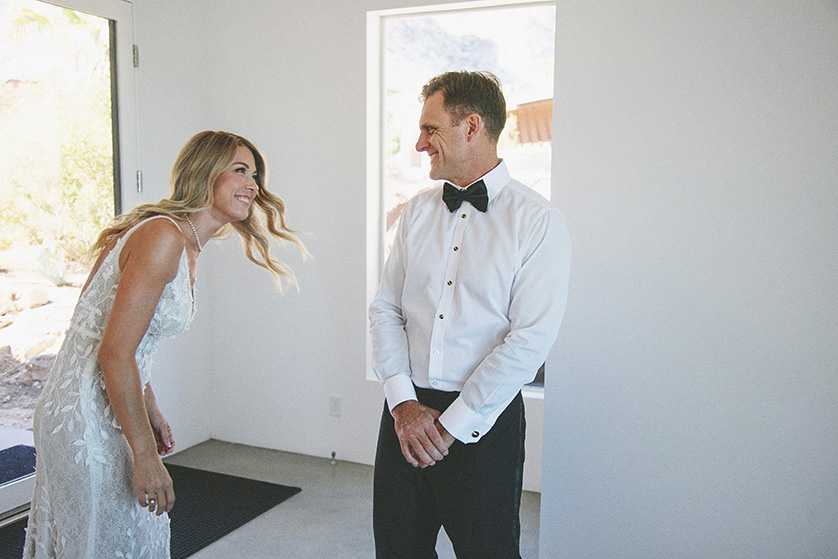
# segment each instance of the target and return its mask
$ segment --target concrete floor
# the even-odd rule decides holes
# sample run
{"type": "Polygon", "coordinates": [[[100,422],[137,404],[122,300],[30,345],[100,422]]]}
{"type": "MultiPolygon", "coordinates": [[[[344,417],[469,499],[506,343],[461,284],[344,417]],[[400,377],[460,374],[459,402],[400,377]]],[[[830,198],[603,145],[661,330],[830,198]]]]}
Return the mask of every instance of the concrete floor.
{"type": "Polygon", "coordinates": [[[32,446],[33,444],[33,438],[32,431],[21,429],[0,425],[0,449],[4,449],[21,444],[32,446]]]}
{"type": "MultiPolygon", "coordinates": [[[[193,559],[267,558],[320,559],[361,559],[375,557],[372,530],[372,466],[337,461],[333,466],[331,460],[211,440],[185,450],[167,459],[170,463],[288,485],[302,487],[301,492],[192,556],[193,559]]],[[[540,494],[524,492],[521,513],[522,530],[521,554],[524,559],[536,559],[538,555],[540,494]]],[[[453,548],[442,530],[437,548],[440,559],[455,559],[453,548]]]]}

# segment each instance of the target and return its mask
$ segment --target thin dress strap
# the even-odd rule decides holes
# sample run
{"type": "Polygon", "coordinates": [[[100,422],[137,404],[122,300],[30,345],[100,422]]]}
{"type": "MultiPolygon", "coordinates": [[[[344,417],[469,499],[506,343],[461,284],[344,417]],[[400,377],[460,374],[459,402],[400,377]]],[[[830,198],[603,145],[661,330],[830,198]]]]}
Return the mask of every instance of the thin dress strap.
{"type": "Polygon", "coordinates": [[[142,225],[151,221],[159,218],[163,218],[167,219],[173,223],[182,232],[182,230],[176,221],[172,218],[166,215],[158,214],[145,219],[137,223],[133,226],[126,232],[122,238],[123,243],[127,240],[130,235],[142,225]]]}

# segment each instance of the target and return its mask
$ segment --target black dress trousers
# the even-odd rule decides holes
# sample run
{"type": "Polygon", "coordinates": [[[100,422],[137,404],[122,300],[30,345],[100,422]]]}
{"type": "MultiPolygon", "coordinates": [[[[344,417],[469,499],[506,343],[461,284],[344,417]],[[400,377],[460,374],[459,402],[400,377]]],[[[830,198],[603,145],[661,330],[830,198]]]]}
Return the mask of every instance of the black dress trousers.
{"type": "MultiPolygon", "coordinates": [[[[458,559],[519,559],[520,523],[519,511],[521,499],[525,433],[524,401],[519,393],[500,416],[491,430],[476,443],[466,445],[456,440],[444,459],[427,468],[414,468],[404,459],[395,431],[393,418],[385,404],[380,427],[374,474],[374,528],[377,559],[437,559],[435,547],[441,525],[451,540],[458,559]]],[[[458,397],[459,393],[416,388],[419,402],[442,412],[458,397]]]]}

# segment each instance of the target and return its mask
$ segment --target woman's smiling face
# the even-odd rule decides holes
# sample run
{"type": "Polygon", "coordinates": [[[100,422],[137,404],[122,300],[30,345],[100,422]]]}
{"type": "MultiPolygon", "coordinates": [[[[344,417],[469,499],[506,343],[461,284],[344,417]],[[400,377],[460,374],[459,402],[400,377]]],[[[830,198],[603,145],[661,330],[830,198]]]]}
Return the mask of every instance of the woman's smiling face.
{"type": "Polygon", "coordinates": [[[214,187],[214,200],[211,212],[222,223],[244,220],[248,217],[251,205],[258,191],[258,186],[256,182],[256,163],[252,152],[246,146],[238,146],[233,162],[217,178],[214,187]]]}

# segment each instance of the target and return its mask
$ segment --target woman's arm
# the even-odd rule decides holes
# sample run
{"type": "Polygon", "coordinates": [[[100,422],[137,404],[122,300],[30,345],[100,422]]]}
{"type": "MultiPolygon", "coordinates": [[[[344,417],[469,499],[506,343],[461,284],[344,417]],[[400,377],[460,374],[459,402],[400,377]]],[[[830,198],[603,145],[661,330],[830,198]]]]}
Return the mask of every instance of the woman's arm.
{"type": "Polygon", "coordinates": [[[143,225],[127,240],[119,259],[122,273],[112,310],[98,355],[112,409],[132,450],[134,461],[134,484],[138,502],[159,514],[170,511],[175,501],[171,479],[158,454],[158,445],[148,414],[136,358],[136,351],[147,330],[164,288],[176,276],[184,246],[184,238],[176,226],[168,220],[160,219],[143,225]]]}

